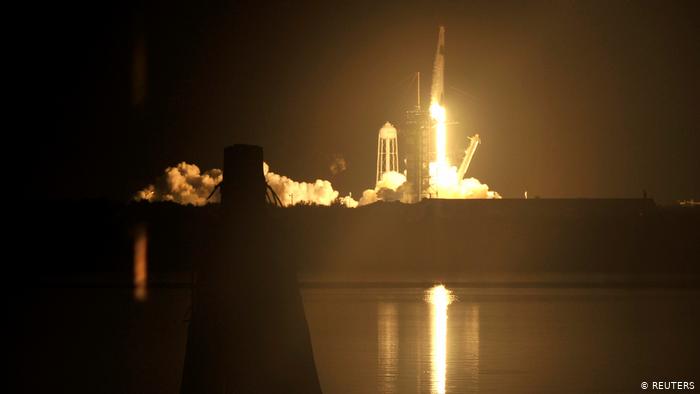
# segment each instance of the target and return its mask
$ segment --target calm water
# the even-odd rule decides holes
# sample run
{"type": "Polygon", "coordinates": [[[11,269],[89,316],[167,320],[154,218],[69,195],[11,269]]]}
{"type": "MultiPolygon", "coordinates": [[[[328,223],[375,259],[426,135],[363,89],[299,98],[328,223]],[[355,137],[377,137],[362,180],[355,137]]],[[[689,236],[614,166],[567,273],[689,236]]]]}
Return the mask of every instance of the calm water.
{"type": "Polygon", "coordinates": [[[700,377],[699,293],[695,291],[672,290],[546,289],[451,289],[456,298],[449,306],[426,302],[426,289],[305,289],[303,295],[319,375],[324,393],[428,393],[503,392],[640,391],[641,381],[699,381],[700,377]]]}
{"type": "MultiPolygon", "coordinates": [[[[325,394],[362,393],[567,392],[640,391],[641,381],[700,381],[700,291],[671,290],[531,289],[453,289],[456,301],[426,303],[426,289],[306,289],[302,290],[319,377],[325,394]]],[[[148,290],[148,298],[136,303],[130,289],[94,288],[35,289],[26,294],[26,313],[10,321],[24,321],[21,366],[26,392],[147,393],[178,393],[184,359],[190,296],[188,289],[153,288],[148,290]]]]}

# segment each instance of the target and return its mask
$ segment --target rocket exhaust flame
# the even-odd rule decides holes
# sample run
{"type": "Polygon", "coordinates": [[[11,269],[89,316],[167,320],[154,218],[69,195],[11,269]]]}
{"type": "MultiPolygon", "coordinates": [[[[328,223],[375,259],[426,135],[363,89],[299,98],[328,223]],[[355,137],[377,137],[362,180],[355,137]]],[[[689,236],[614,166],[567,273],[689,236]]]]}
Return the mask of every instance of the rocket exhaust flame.
{"type": "Polygon", "coordinates": [[[447,157],[447,143],[446,110],[444,104],[444,47],[445,43],[444,32],[444,27],[440,26],[438,44],[434,65],[431,92],[430,116],[435,138],[435,160],[429,163],[430,187],[430,195],[437,198],[500,198],[499,193],[489,190],[488,185],[483,184],[475,178],[463,179],[477,145],[480,141],[477,135],[470,138],[471,142],[466,152],[465,161],[459,169],[451,165],[447,157]]]}
{"type": "Polygon", "coordinates": [[[447,163],[446,150],[447,141],[446,136],[446,111],[444,107],[437,102],[433,102],[430,107],[430,115],[435,124],[436,146],[436,162],[443,164],[447,163]]]}

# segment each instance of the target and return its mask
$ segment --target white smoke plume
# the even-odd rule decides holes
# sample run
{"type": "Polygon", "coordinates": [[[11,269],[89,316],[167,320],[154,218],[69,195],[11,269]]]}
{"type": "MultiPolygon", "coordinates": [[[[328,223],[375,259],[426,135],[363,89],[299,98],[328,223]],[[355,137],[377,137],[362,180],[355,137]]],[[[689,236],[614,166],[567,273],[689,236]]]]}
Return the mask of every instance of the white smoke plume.
{"type": "Polygon", "coordinates": [[[285,176],[279,175],[270,171],[267,163],[263,163],[263,170],[267,183],[275,192],[285,207],[300,204],[311,204],[329,206],[339,198],[339,192],[333,189],[330,181],[317,179],[314,183],[298,182],[293,180],[285,176]]]}
{"type": "MultiPolygon", "coordinates": [[[[457,168],[452,166],[445,168],[446,172],[438,176],[431,177],[431,187],[429,192],[432,198],[451,199],[500,199],[501,197],[496,191],[490,190],[488,184],[482,184],[478,179],[471,177],[457,181],[457,168]]],[[[393,171],[384,173],[374,189],[368,189],[364,191],[358,203],[359,207],[379,201],[399,201],[407,203],[409,198],[409,186],[404,175],[393,171]]]]}
{"type": "Polygon", "coordinates": [[[489,185],[481,183],[478,179],[472,177],[463,179],[455,186],[446,187],[438,186],[437,189],[437,197],[441,198],[456,199],[500,199],[501,197],[498,192],[489,189],[489,185]]]}
{"type": "Polygon", "coordinates": [[[359,206],[359,202],[353,198],[351,192],[348,196],[340,197],[338,201],[339,201],[339,203],[347,208],[355,208],[359,206]]]}
{"type": "Polygon", "coordinates": [[[358,206],[362,206],[374,203],[378,201],[377,192],[375,189],[365,189],[367,190],[363,191],[362,195],[358,203],[358,206]]]}
{"type": "MultiPolygon", "coordinates": [[[[284,207],[303,204],[329,206],[335,203],[350,208],[367,205],[379,201],[398,201],[407,202],[409,186],[404,175],[394,171],[384,173],[373,189],[365,190],[358,202],[350,195],[341,197],[339,192],[334,190],[330,181],[318,179],[313,182],[299,182],[270,171],[267,163],[263,163],[263,172],[267,183],[278,196],[284,207]]],[[[210,202],[220,202],[220,196],[218,191],[213,194],[211,198],[207,199],[223,179],[223,172],[218,169],[212,169],[202,173],[197,165],[181,162],[177,166],[165,168],[164,175],[158,178],[156,182],[137,192],[133,199],[151,201],[169,201],[184,205],[202,206],[210,202]]],[[[439,177],[443,182],[436,182],[436,178],[431,178],[431,197],[443,198],[466,199],[470,198],[481,199],[502,198],[499,194],[475,178],[468,178],[457,181],[456,168],[450,167],[448,176],[439,177]]]]}
{"type": "Polygon", "coordinates": [[[212,192],[217,184],[221,182],[223,178],[222,171],[218,169],[214,169],[201,173],[199,167],[193,164],[189,164],[185,162],[181,162],[175,167],[169,167],[164,171],[164,175],[158,178],[155,183],[148,186],[135,194],[134,199],[138,200],[157,201],[169,201],[184,205],[190,205],[201,206],[206,204],[211,201],[218,202],[219,198],[218,191],[208,202],[207,198],[212,192]]]}
{"type": "Polygon", "coordinates": [[[378,190],[385,188],[395,191],[407,181],[405,175],[395,171],[389,171],[383,173],[380,180],[377,183],[375,189],[378,190]]]}
{"type": "MultiPolygon", "coordinates": [[[[211,202],[220,202],[220,196],[218,190],[208,201],[207,198],[223,179],[223,172],[219,169],[214,169],[201,173],[198,166],[183,162],[174,167],[169,167],[164,171],[164,175],[158,178],[155,183],[150,185],[136,193],[134,200],[159,201],[169,201],[184,205],[192,205],[201,206],[211,202]]],[[[267,183],[275,192],[285,207],[300,204],[308,204],[329,206],[336,201],[342,205],[353,208],[359,204],[351,196],[339,197],[339,192],[333,189],[332,184],[328,181],[319,179],[312,183],[294,181],[287,177],[271,172],[267,163],[263,163],[263,172],[267,183]]]]}
{"type": "Polygon", "coordinates": [[[405,194],[402,187],[406,181],[406,177],[402,174],[395,171],[389,171],[383,173],[380,179],[376,184],[375,189],[368,189],[364,191],[359,201],[358,205],[361,206],[367,205],[381,200],[388,201],[395,201],[399,200],[405,202],[405,194]]]}
{"type": "Polygon", "coordinates": [[[457,199],[499,199],[502,197],[495,191],[489,190],[489,185],[481,183],[478,179],[472,177],[459,180],[457,167],[447,165],[441,166],[431,163],[430,172],[430,193],[432,198],[457,199]]]}

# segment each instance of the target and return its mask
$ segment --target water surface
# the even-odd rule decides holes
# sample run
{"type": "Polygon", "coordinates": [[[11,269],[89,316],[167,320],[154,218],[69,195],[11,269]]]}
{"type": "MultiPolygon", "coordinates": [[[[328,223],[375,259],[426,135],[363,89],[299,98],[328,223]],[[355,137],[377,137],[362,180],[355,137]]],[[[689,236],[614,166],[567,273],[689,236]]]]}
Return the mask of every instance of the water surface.
{"type": "Polygon", "coordinates": [[[385,289],[305,289],[303,293],[319,376],[324,393],[421,393],[510,392],[639,391],[641,381],[664,380],[697,381],[700,376],[699,293],[692,290],[600,289],[451,289],[457,299],[445,307],[444,315],[435,304],[426,301],[426,289],[385,289]]]}

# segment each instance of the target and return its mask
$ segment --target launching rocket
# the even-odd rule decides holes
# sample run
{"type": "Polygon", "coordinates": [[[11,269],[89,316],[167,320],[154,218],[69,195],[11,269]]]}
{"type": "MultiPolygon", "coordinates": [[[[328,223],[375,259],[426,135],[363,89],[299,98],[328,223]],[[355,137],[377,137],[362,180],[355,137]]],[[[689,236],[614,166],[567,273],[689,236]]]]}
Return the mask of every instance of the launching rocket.
{"type": "Polygon", "coordinates": [[[444,54],[445,40],[444,35],[445,31],[444,26],[440,26],[437,49],[435,57],[432,77],[431,96],[431,104],[436,103],[442,106],[444,98],[444,54]]]}
{"type": "Polygon", "coordinates": [[[431,93],[430,115],[434,125],[435,141],[435,160],[436,164],[434,174],[439,172],[444,173],[444,169],[448,167],[446,151],[447,144],[446,127],[446,114],[444,104],[444,48],[445,44],[444,35],[445,28],[440,25],[437,49],[434,64],[432,80],[431,93]]]}

